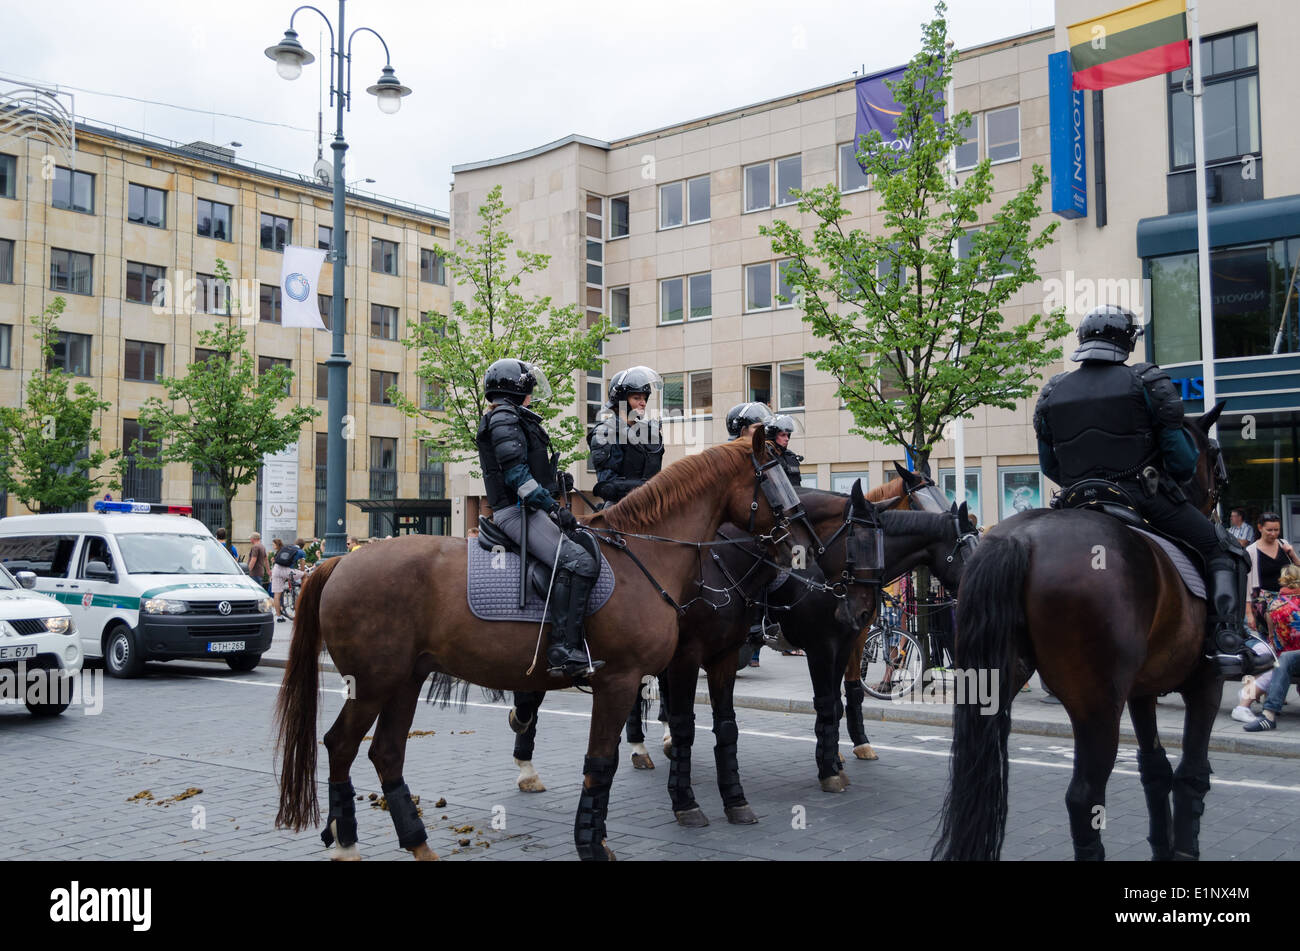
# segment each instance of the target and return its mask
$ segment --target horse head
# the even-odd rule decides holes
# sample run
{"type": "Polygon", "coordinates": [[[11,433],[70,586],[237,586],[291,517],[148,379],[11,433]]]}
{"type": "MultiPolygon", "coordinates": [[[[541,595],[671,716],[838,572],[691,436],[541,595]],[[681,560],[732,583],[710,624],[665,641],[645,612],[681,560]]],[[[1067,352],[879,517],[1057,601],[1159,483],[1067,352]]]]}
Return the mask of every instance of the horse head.
{"type": "Polygon", "coordinates": [[[1182,485],[1193,505],[1204,514],[1209,516],[1217,504],[1222,491],[1228,484],[1228,476],[1219,442],[1209,436],[1210,430],[1221,415],[1226,402],[1221,400],[1205,414],[1190,420],[1185,429],[1199,452],[1193,476],[1182,485]]]}

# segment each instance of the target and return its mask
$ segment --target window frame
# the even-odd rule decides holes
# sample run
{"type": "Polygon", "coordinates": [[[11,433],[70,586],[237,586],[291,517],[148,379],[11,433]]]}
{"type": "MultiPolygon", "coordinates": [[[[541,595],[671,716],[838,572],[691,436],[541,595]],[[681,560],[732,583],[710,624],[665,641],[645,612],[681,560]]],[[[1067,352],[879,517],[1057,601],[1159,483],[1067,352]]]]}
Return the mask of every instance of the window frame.
{"type": "Polygon", "coordinates": [[[157,384],[161,382],[164,366],[163,362],[165,353],[164,344],[154,342],[129,339],[124,339],[124,344],[122,368],[122,377],[123,381],[150,383],[157,384]],[[144,376],[145,366],[145,348],[156,348],[154,361],[155,371],[155,377],[149,378],[144,376]],[[130,350],[133,343],[138,349],[137,357],[140,376],[131,376],[129,372],[130,350]]]}
{"type": "Polygon", "coordinates": [[[67,331],[58,331],[54,346],[63,345],[65,359],[63,363],[53,363],[52,366],[58,366],[74,376],[92,377],[93,349],[93,335],[67,331]],[[76,369],[69,366],[70,362],[69,357],[71,343],[79,343],[84,340],[85,372],[80,372],[76,369]]]}
{"type": "Polygon", "coordinates": [[[770,210],[774,207],[772,194],[773,188],[773,174],[772,161],[767,161],[742,166],[742,188],[743,214],[747,214],[770,210]],[[750,207],[750,192],[749,173],[751,169],[755,169],[761,167],[766,167],[767,185],[766,204],[760,206],[750,207]]]}
{"type": "Polygon", "coordinates": [[[871,190],[870,175],[862,170],[856,159],[856,145],[852,142],[838,144],[838,150],[839,160],[837,164],[837,186],[841,194],[854,194],[871,190]],[[846,149],[850,150],[848,154],[849,161],[861,172],[864,181],[863,185],[852,188],[844,188],[845,153],[846,149]]]}
{"type": "Polygon", "coordinates": [[[127,222],[153,228],[167,229],[167,190],[134,182],[128,182],[127,211],[127,222]],[[141,189],[144,208],[144,214],[140,219],[131,217],[132,189],[141,189]],[[148,211],[151,193],[157,193],[161,198],[161,214],[157,224],[150,221],[148,211]]]}
{"type": "Polygon", "coordinates": [[[658,231],[674,230],[685,226],[686,222],[685,202],[686,192],[685,179],[662,184],[658,188],[658,208],[659,212],[658,231]],[[668,206],[664,198],[665,190],[675,187],[679,189],[678,199],[675,203],[678,220],[675,224],[665,224],[664,216],[668,206]]]}
{"type": "Polygon", "coordinates": [[[612,326],[620,330],[630,329],[630,285],[622,285],[614,287],[607,288],[607,308],[606,312],[612,326]],[[614,301],[615,295],[620,292],[624,292],[626,301],[626,317],[625,322],[620,324],[615,320],[614,309],[614,301]]]}
{"type": "Polygon", "coordinates": [[[234,219],[233,206],[223,202],[196,197],[195,231],[196,236],[203,237],[228,243],[233,242],[233,225],[234,219]],[[217,220],[216,211],[218,207],[226,209],[226,237],[219,237],[212,233],[217,220]],[[202,203],[208,204],[210,209],[208,214],[209,228],[210,233],[205,235],[199,228],[202,219],[201,208],[202,203]]]}
{"type": "Polygon", "coordinates": [[[123,301],[150,306],[155,306],[156,287],[159,282],[164,282],[164,294],[162,300],[157,302],[156,306],[165,307],[167,303],[165,294],[167,270],[166,266],[156,265],[138,261],[126,260],[126,277],[123,287],[123,301]],[[132,269],[134,265],[140,269],[140,284],[143,290],[145,299],[128,297],[132,279],[132,269]],[[150,268],[160,273],[151,280],[149,273],[150,268]]]}
{"type": "Polygon", "coordinates": [[[49,289],[57,292],[87,296],[94,296],[94,255],[86,252],[79,252],[69,249],[51,247],[49,289]],[[75,270],[72,259],[77,256],[85,258],[87,263],[86,268],[88,289],[84,291],[73,289],[75,270]],[[67,287],[55,287],[54,258],[55,254],[62,254],[67,256],[66,263],[67,287]]]}
{"type": "Polygon", "coordinates": [[[446,286],[446,258],[438,248],[420,248],[420,282],[432,284],[438,286],[446,286]],[[426,278],[426,257],[427,255],[431,265],[427,270],[430,277],[426,278]],[[441,275],[441,280],[437,279],[441,275]]]}
{"type": "Polygon", "coordinates": [[[400,246],[399,242],[372,236],[371,241],[370,272],[392,276],[400,276],[400,246]],[[388,270],[382,267],[376,267],[376,253],[379,252],[381,265],[388,254],[386,246],[391,246],[391,258],[392,270],[388,270]]]}
{"type": "MultiPolygon", "coordinates": [[[[0,238],[0,247],[7,245],[8,247],[7,259],[8,267],[8,276],[6,277],[2,269],[0,271],[0,284],[11,284],[15,283],[13,278],[14,264],[16,253],[16,239],[0,238]]],[[[0,260],[4,259],[4,255],[0,255],[0,260]]]]}
{"type": "MultiPolygon", "coordinates": [[[[275,366],[283,366],[292,371],[292,359],[276,357],[268,355],[258,355],[257,375],[259,379],[264,372],[268,369],[275,366]]],[[[293,376],[287,382],[284,391],[284,396],[292,396],[292,390],[293,376]]]]}
{"type": "Polygon", "coordinates": [[[12,353],[13,325],[0,323],[0,369],[12,369],[12,353]]]}
{"type": "Polygon", "coordinates": [[[773,286],[772,261],[765,261],[743,266],[743,274],[744,314],[769,312],[775,310],[775,287],[773,286]],[[752,307],[750,299],[750,286],[748,276],[750,271],[764,266],[767,271],[767,291],[769,298],[768,306],[758,307],[752,307]]]}
{"type": "Polygon", "coordinates": [[[849,494],[853,480],[861,479],[864,494],[869,491],[870,470],[845,470],[839,471],[831,470],[830,475],[830,492],[841,492],[841,489],[836,489],[837,479],[850,479],[849,484],[842,492],[842,494],[849,494]]]}
{"type": "Polygon", "coordinates": [[[389,386],[398,386],[400,378],[399,371],[389,371],[372,368],[369,370],[370,382],[369,388],[370,396],[369,405],[396,406],[393,401],[389,399],[387,393],[389,386]],[[380,398],[377,402],[374,398],[376,394],[375,385],[378,384],[380,398]],[[393,377],[390,383],[385,384],[384,379],[387,375],[393,377]]]}
{"type": "Polygon", "coordinates": [[[797,162],[799,167],[799,184],[796,190],[803,191],[802,153],[798,153],[773,160],[773,169],[771,178],[773,185],[773,208],[790,207],[798,204],[799,199],[795,198],[791,200],[781,200],[780,187],[780,168],[783,163],[797,162]]]}
{"type": "Polygon", "coordinates": [[[984,120],[984,137],[983,146],[984,154],[989,160],[991,166],[1020,161],[1022,154],[1022,131],[1020,105],[1016,104],[988,110],[982,113],[984,120]],[[1009,157],[995,159],[990,155],[991,139],[988,124],[989,118],[996,114],[1000,114],[1012,111],[1016,111],[1016,155],[1009,157]]]}
{"type": "Polygon", "coordinates": [[[18,159],[17,155],[6,153],[0,153],[0,172],[4,172],[3,181],[8,187],[0,189],[0,198],[16,200],[17,192],[16,184],[18,159]],[[4,170],[5,160],[10,162],[7,172],[4,170]]]}
{"type": "Polygon", "coordinates": [[[983,137],[980,132],[981,122],[981,114],[977,113],[971,116],[971,124],[970,129],[974,134],[974,139],[966,138],[962,144],[953,147],[953,167],[955,172],[960,172],[972,170],[979,164],[983,137]],[[957,156],[962,146],[973,142],[975,146],[974,161],[967,165],[959,165],[957,156]]]}
{"type": "Polygon", "coordinates": [[[328,389],[329,367],[326,363],[316,363],[316,376],[315,399],[328,399],[328,389]]]}
{"type": "MultiPolygon", "coordinates": [[[[1254,25],[1201,37],[1203,62],[1206,47],[1215,41],[1247,34],[1255,34],[1255,65],[1247,67],[1239,67],[1224,73],[1214,72],[1204,75],[1202,79],[1203,92],[1213,85],[1232,83],[1255,76],[1255,122],[1259,135],[1258,149],[1252,151],[1214,158],[1206,157],[1206,166],[1239,163],[1246,154],[1262,158],[1263,133],[1262,110],[1260,83],[1258,25],[1254,25]]],[[[1181,165],[1175,164],[1174,109],[1174,97],[1182,91],[1182,71],[1169,74],[1165,97],[1166,103],[1167,155],[1169,166],[1169,174],[1181,173],[1195,168],[1195,160],[1181,165]]]]}
{"type": "Polygon", "coordinates": [[[619,240],[630,236],[630,193],[625,193],[621,195],[609,197],[610,208],[608,215],[608,234],[606,240],[619,240]],[[627,230],[620,234],[614,234],[616,218],[613,212],[615,202],[620,203],[626,208],[624,226],[627,230]]]}
{"type": "Polygon", "coordinates": [[[282,253],[285,246],[292,244],[293,219],[267,212],[259,212],[259,248],[277,253],[282,253]],[[284,243],[276,247],[275,237],[278,224],[284,222],[284,243]],[[270,219],[270,230],[271,242],[269,246],[266,242],[267,219],[270,219]]]}
{"type": "Polygon", "coordinates": [[[95,174],[66,167],[55,165],[55,178],[51,180],[51,196],[50,203],[52,207],[91,215],[95,214],[95,174]],[[90,180],[90,203],[88,208],[78,207],[75,202],[77,176],[84,176],[90,180]],[[69,204],[58,204],[55,190],[58,186],[58,175],[60,171],[68,173],[71,177],[69,184],[69,204]]]}
{"type": "MultiPolygon", "coordinates": [[[[377,339],[395,341],[400,338],[399,327],[400,317],[399,308],[391,305],[385,305],[371,301],[370,339],[377,339]],[[375,334],[377,308],[382,312],[381,316],[387,318],[387,312],[391,312],[391,335],[385,333],[375,334]]],[[[387,329],[388,323],[386,318],[381,325],[381,329],[387,329]]]]}
{"type": "Polygon", "coordinates": [[[712,200],[711,189],[711,177],[708,173],[690,178],[685,180],[685,225],[692,225],[711,221],[711,204],[712,200]],[[708,193],[708,213],[705,217],[696,219],[691,216],[691,186],[701,181],[705,183],[708,193]]]}
{"type": "Polygon", "coordinates": [[[659,326],[671,326],[684,323],[687,310],[686,299],[687,289],[684,275],[660,279],[658,283],[659,291],[659,326]],[[666,299],[664,291],[665,285],[675,282],[681,285],[681,316],[674,320],[665,319],[665,305],[666,299]]]}
{"type": "Polygon", "coordinates": [[[277,325],[282,325],[282,302],[281,289],[279,285],[259,284],[259,322],[265,322],[277,325]],[[270,305],[271,309],[271,317],[265,317],[262,312],[263,294],[267,289],[271,291],[270,305]]]}
{"type": "Polygon", "coordinates": [[[802,412],[806,409],[806,397],[807,371],[803,360],[778,361],[773,364],[774,387],[776,391],[776,405],[773,412],[781,413],[802,412]],[[803,379],[803,400],[797,405],[784,405],[784,389],[781,378],[783,369],[798,366],[803,379]]]}

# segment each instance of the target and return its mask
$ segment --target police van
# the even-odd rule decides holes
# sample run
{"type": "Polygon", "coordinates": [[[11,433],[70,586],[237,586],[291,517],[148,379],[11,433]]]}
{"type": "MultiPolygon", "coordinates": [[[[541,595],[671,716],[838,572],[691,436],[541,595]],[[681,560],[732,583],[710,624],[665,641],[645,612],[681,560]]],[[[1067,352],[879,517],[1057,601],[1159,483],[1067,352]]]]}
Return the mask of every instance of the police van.
{"type": "Polygon", "coordinates": [[[93,513],[45,514],[0,518],[0,562],[11,572],[29,571],[35,574],[35,589],[66,605],[74,621],[86,659],[102,657],[108,674],[117,677],[138,677],[146,661],[221,657],[234,671],[251,671],[271,644],[274,625],[272,603],[264,588],[251,579],[202,522],[190,517],[191,508],[146,503],[101,501],[95,503],[93,513]]]}
{"type": "Polygon", "coordinates": [[[57,681],[74,677],[82,671],[83,655],[69,609],[49,597],[27,589],[34,586],[35,576],[25,570],[15,577],[0,566],[0,702],[22,699],[31,713],[39,717],[59,715],[67,708],[67,691],[57,681]],[[30,690],[30,673],[33,669],[47,672],[50,676],[40,693],[30,690]]]}

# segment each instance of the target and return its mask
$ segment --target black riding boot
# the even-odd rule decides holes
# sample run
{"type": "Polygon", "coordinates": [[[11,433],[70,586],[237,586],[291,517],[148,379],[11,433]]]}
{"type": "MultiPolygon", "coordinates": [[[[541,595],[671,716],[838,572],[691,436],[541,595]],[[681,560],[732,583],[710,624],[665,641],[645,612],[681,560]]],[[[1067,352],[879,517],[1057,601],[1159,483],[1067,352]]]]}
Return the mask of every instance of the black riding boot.
{"type": "Polygon", "coordinates": [[[551,644],[547,651],[548,673],[556,677],[574,677],[591,674],[604,665],[603,661],[590,660],[582,637],[582,626],[588,597],[595,581],[562,568],[557,571],[552,592],[552,617],[551,644]]]}
{"type": "Polygon", "coordinates": [[[1206,656],[1216,664],[1224,677],[1236,677],[1253,672],[1255,655],[1246,645],[1247,632],[1244,627],[1243,617],[1245,606],[1244,579],[1233,564],[1216,563],[1210,566],[1208,596],[1206,656]]]}

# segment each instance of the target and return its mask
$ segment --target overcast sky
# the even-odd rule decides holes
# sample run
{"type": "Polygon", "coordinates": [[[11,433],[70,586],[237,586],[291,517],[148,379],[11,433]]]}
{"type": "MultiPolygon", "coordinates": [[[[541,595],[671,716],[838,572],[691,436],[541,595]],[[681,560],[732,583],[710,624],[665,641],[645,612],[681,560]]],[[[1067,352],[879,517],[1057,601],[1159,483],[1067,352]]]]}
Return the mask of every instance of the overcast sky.
{"type": "MultiPolygon", "coordinates": [[[[364,89],[375,82],[384,63],[382,48],[370,33],[359,34],[353,47],[353,110],[344,118],[349,149],[346,179],[376,178],[369,190],[446,210],[452,166],[528,149],[574,132],[609,140],[847,78],[864,66],[869,73],[903,63],[919,45],[920,25],[933,12],[930,0],[800,0],[796,2],[685,0],[626,2],[482,0],[452,3],[352,0],[347,4],[348,30],[367,25],[385,36],[398,78],[414,91],[396,116],[382,116],[364,89]]],[[[40,0],[35,3],[6,2],[0,46],[0,76],[72,87],[79,121],[109,123],[173,140],[240,141],[239,158],[306,173],[316,158],[316,113],[329,41],[322,19],[305,10],[294,23],[304,47],[321,56],[294,83],[281,80],[262,50],[280,40],[295,4],[290,0],[225,0],[219,4],[186,2],[40,0]],[[240,117],[215,116],[176,109],[160,103],[240,117]],[[154,101],[144,103],[81,90],[154,101]]],[[[1053,0],[950,0],[950,35],[960,49],[1052,25],[1053,0]]],[[[325,0],[317,5],[336,18],[338,4],[325,0]]],[[[327,106],[325,134],[332,137],[335,121],[327,106]]]]}

